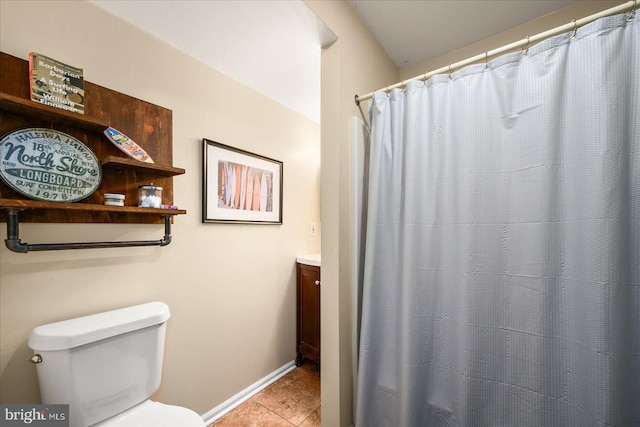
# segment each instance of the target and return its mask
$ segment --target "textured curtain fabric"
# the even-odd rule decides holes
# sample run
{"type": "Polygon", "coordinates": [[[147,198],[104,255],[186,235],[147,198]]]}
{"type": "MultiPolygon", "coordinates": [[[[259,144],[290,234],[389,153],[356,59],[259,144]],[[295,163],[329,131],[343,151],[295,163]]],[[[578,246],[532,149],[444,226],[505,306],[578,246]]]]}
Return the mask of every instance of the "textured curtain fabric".
{"type": "Polygon", "coordinates": [[[357,427],[522,426],[640,426],[640,15],[628,23],[625,14],[602,19],[568,34],[554,37],[528,49],[423,82],[411,82],[405,90],[375,94],[370,106],[371,133],[366,241],[356,416],[357,427]]]}

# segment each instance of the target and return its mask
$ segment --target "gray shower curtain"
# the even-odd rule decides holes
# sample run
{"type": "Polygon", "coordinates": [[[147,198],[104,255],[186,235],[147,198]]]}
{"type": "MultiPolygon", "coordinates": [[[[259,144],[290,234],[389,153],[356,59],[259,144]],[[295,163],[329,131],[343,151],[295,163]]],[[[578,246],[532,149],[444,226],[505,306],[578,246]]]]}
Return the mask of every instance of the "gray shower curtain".
{"type": "Polygon", "coordinates": [[[411,82],[405,90],[375,94],[370,106],[371,131],[366,239],[356,413],[357,427],[391,426],[549,426],[640,426],[640,27],[640,16],[631,21],[621,15],[599,20],[572,33],[554,37],[528,49],[423,82],[411,82]]]}

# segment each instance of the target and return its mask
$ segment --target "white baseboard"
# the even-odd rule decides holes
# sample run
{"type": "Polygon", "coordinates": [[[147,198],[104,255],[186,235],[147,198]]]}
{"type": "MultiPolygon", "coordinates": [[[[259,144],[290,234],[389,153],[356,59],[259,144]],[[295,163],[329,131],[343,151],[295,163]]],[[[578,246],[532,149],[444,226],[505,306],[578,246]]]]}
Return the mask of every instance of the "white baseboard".
{"type": "Polygon", "coordinates": [[[294,369],[295,369],[295,361],[291,361],[240,392],[214,408],[201,416],[207,426],[235,408],[254,395],[282,377],[294,369]]]}

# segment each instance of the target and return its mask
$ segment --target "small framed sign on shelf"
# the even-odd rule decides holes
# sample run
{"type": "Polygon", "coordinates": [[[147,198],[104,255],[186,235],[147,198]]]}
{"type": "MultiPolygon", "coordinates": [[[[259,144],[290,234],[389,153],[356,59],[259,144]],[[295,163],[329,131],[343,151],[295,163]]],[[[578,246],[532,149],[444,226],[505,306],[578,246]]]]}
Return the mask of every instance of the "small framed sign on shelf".
{"type": "Polygon", "coordinates": [[[207,139],[203,139],[203,203],[202,222],[226,222],[247,223],[282,224],[283,162],[215,142],[207,139]]]}

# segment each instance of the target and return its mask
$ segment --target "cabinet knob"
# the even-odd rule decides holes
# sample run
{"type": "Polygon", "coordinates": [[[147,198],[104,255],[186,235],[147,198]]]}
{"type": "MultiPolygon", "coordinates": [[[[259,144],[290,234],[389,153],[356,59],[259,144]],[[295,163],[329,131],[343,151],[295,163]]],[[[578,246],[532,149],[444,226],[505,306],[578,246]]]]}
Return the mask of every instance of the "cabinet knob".
{"type": "Polygon", "coordinates": [[[315,285],[320,285],[320,281],[319,280],[315,280],[315,285]]]}

